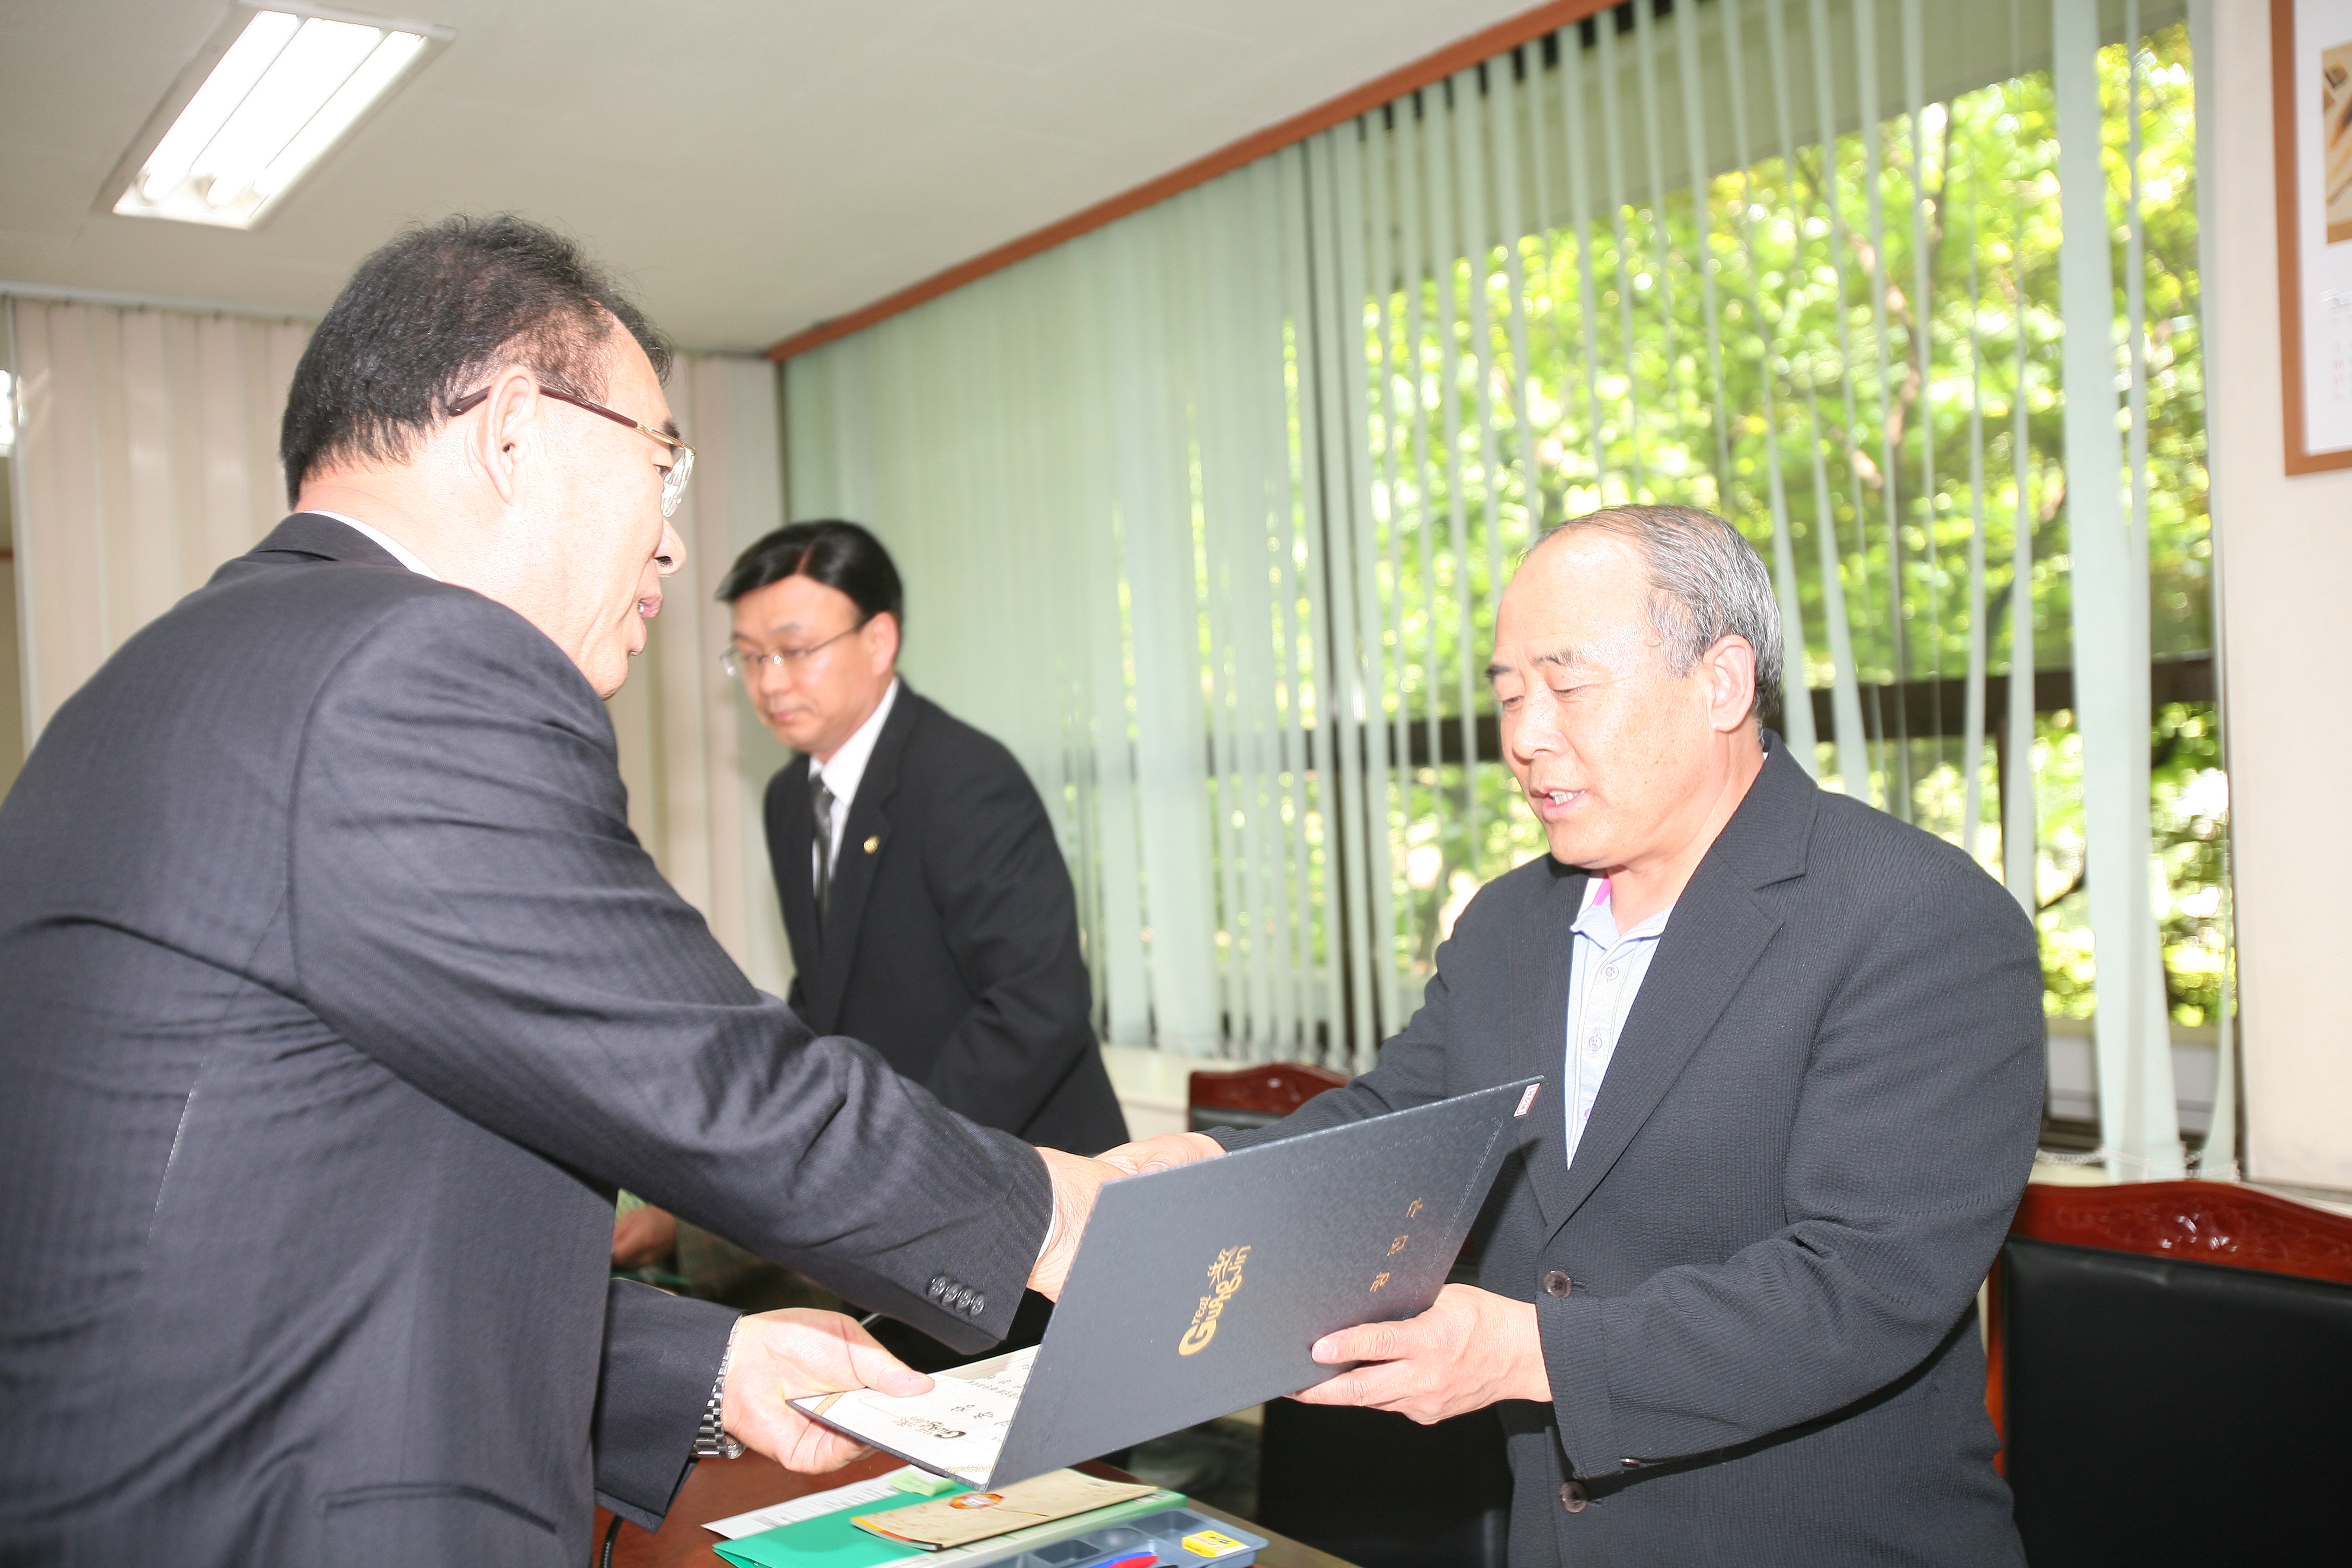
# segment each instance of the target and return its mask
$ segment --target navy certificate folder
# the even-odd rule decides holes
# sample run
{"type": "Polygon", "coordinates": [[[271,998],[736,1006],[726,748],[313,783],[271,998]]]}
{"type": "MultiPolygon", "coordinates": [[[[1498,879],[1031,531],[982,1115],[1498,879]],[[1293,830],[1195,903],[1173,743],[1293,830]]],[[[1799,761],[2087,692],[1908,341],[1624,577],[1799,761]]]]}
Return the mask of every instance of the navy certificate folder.
{"type": "MultiPolygon", "coordinates": [[[[1013,1400],[992,1461],[966,1450],[952,1473],[977,1486],[1003,1486],[1323,1382],[1346,1369],[1313,1362],[1308,1349],[1322,1334],[1360,1323],[1413,1317],[1432,1305],[1502,1164],[1540,1099],[1540,1076],[1103,1186],[1065,1290],[1026,1374],[978,1363],[1013,1400]]],[[[865,1441],[939,1469],[935,1456],[836,1397],[793,1404],[865,1441]]],[[[972,1405],[950,1430],[959,1438],[980,1436],[982,1412],[972,1405]]]]}

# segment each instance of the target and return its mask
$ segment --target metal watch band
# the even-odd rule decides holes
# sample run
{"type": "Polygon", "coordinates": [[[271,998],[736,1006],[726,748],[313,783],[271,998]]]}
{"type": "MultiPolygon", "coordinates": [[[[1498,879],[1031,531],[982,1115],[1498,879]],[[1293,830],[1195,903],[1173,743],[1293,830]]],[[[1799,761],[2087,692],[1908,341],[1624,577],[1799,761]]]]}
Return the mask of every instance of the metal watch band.
{"type": "Polygon", "coordinates": [[[692,1451],[694,1458],[740,1458],[745,1451],[744,1444],[725,1432],[722,1422],[723,1391],[732,1349],[731,1336],[707,1400],[692,1451]]]}

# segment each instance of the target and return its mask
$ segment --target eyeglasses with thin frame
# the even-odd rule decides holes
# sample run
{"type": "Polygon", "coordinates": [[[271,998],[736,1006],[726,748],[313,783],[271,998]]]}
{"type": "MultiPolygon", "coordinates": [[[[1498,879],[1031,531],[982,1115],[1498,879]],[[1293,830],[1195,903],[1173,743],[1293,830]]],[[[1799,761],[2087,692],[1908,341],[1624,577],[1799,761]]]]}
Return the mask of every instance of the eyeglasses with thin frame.
{"type": "Polygon", "coordinates": [[[750,652],[730,647],[720,655],[721,667],[730,679],[750,680],[762,669],[796,670],[805,668],[806,662],[825,648],[861,629],[870,616],[818,643],[803,647],[782,648],[762,653],[750,652]]]}
{"type": "MultiPolygon", "coordinates": [[[[654,429],[625,414],[578,396],[541,384],[538,388],[541,395],[603,416],[627,426],[670,449],[675,460],[663,468],[662,514],[666,519],[673,515],[680,501],[694,466],[695,450],[683,441],[654,429]]],[[[484,388],[451,403],[446,415],[453,419],[468,412],[489,396],[490,388],[484,388]]]]}

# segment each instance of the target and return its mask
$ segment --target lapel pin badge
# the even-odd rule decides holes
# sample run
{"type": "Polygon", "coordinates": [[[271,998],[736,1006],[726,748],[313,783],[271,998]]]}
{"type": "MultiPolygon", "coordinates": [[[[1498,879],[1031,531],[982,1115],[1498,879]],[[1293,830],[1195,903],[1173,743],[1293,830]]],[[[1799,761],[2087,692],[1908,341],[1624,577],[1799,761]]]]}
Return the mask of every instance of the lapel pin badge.
{"type": "Polygon", "coordinates": [[[881,840],[878,836],[869,836],[864,842],[862,847],[864,851],[869,855],[875,853],[878,848],[881,840]]]}

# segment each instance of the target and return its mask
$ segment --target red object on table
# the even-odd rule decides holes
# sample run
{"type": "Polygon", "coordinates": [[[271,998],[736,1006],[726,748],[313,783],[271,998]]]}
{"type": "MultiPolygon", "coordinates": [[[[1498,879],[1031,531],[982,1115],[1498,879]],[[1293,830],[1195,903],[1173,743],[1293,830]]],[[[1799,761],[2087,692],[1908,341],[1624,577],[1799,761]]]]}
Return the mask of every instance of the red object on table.
{"type": "MultiPolygon", "coordinates": [[[[727,1518],[796,1497],[880,1475],[900,1467],[896,1458],[877,1455],[822,1477],[790,1474],[771,1461],[753,1455],[732,1460],[701,1459],[683,1485],[658,1534],[651,1535],[633,1525],[623,1524],[614,1551],[614,1568],[726,1568],[713,1550],[719,1539],[703,1527],[709,1521],[727,1518]]],[[[1187,1506],[1270,1539],[1256,1559],[1263,1568],[1351,1568],[1346,1562],[1194,1500],[1187,1506]]],[[[1097,1460],[1075,1468],[1106,1479],[1132,1483],[1137,1478],[1097,1460]]],[[[611,1516],[599,1508],[593,1539],[600,1545],[611,1516]]]]}

